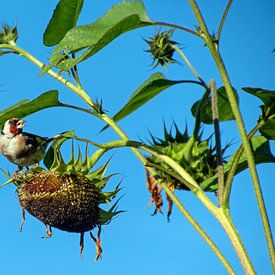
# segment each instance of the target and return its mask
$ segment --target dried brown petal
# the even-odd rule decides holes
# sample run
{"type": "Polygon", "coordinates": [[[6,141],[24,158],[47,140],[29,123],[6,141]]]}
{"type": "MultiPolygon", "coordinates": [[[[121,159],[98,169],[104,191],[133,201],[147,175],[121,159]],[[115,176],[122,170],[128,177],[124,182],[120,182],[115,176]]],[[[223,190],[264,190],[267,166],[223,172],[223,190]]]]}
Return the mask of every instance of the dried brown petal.
{"type": "Polygon", "coordinates": [[[151,200],[148,206],[149,207],[153,202],[155,205],[155,209],[152,215],[154,215],[158,212],[162,213],[163,200],[162,197],[161,192],[162,188],[157,182],[153,176],[151,176],[147,168],[146,171],[146,181],[148,189],[151,194],[151,200]]]}
{"type": "Polygon", "coordinates": [[[90,234],[91,237],[95,243],[96,251],[96,256],[95,260],[96,262],[99,258],[102,259],[102,253],[103,251],[101,245],[101,237],[100,239],[101,233],[101,226],[99,224],[98,228],[98,231],[97,238],[94,237],[91,231],[90,234]]]}

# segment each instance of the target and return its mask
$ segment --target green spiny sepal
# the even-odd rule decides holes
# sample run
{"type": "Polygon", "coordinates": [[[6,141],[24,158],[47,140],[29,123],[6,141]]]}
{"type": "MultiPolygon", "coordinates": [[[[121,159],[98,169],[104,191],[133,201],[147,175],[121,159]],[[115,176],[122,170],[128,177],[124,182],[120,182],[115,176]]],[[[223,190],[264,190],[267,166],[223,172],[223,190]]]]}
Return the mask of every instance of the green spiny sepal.
{"type": "Polygon", "coordinates": [[[148,40],[144,39],[147,44],[149,45],[150,49],[144,51],[152,53],[151,54],[153,59],[153,64],[154,68],[160,65],[166,68],[166,64],[172,64],[177,62],[173,57],[175,50],[172,46],[178,44],[177,42],[171,40],[173,34],[173,30],[168,30],[161,32],[159,29],[152,38],[151,36],[148,40]]]}
{"type": "Polygon", "coordinates": [[[16,41],[18,38],[18,33],[17,26],[11,27],[9,25],[5,24],[3,24],[0,33],[0,44],[8,44],[15,45],[16,41]]]}
{"type": "MultiPolygon", "coordinates": [[[[205,140],[202,140],[202,133],[196,137],[188,135],[187,127],[182,134],[176,124],[174,122],[175,134],[172,133],[172,126],[169,132],[165,124],[164,125],[164,139],[156,138],[151,134],[152,141],[151,145],[173,159],[179,164],[195,179],[198,184],[211,177],[217,173],[217,165],[215,149],[211,144],[211,136],[205,140]]],[[[184,190],[189,190],[184,183],[177,178],[172,176],[174,172],[172,170],[169,166],[154,156],[147,157],[148,163],[157,166],[163,169],[155,169],[157,173],[153,176],[157,180],[161,180],[173,185],[175,189],[184,190]]],[[[223,153],[226,150],[227,146],[223,149],[223,153]]]]}

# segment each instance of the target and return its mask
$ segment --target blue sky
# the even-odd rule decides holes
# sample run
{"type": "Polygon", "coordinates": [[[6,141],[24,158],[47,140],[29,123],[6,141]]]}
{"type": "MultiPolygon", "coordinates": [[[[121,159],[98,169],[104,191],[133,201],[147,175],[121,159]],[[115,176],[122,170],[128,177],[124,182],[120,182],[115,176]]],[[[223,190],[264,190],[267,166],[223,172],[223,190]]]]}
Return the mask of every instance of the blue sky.
{"type": "MultiPolygon", "coordinates": [[[[28,215],[23,231],[19,233],[21,213],[14,186],[10,185],[0,190],[0,231],[1,257],[0,274],[7,275],[64,274],[68,275],[81,274],[157,275],[174,274],[226,274],[225,270],[214,254],[175,207],[169,224],[164,214],[151,217],[154,208],[147,208],[150,198],[145,185],[145,170],[129,149],[114,151],[109,173],[117,172],[121,174],[111,181],[109,190],[123,177],[123,195],[119,208],[127,211],[104,228],[102,233],[103,259],[94,264],[95,250],[92,240],[85,236],[84,262],[79,257],[79,235],[54,230],[52,239],[40,239],[44,234],[44,224],[28,215]]],[[[241,108],[248,131],[256,124],[260,101],[241,91],[241,87],[250,86],[274,90],[275,55],[270,53],[275,46],[274,28],[275,24],[274,9],[275,5],[274,1],[243,0],[233,3],[221,37],[221,52],[234,86],[239,92],[241,108]]],[[[79,66],[80,75],[85,88],[93,99],[102,98],[109,115],[115,114],[125,103],[133,91],[154,72],[160,71],[170,79],[190,79],[194,77],[185,64],[170,66],[168,71],[150,68],[151,58],[144,51],[147,47],[142,39],[154,34],[155,28],[143,28],[123,35],[87,61],[79,66]]],[[[174,119],[182,130],[187,125],[191,130],[194,122],[189,110],[192,105],[203,93],[194,85],[177,85],[162,93],[132,115],[121,121],[120,125],[132,139],[145,139],[149,137],[148,128],[156,136],[162,137],[163,118],[169,127],[174,119]]],[[[5,56],[0,59],[1,110],[25,98],[31,99],[48,90],[59,89],[61,101],[86,106],[72,92],[47,76],[38,77],[39,70],[34,65],[18,56],[5,56]]],[[[233,218],[259,274],[271,274],[271,269],[252,185],[248,170],[235,178],[232,196],[231,207],[233,218]]],[[[0,23],[17,24],[20,36],[18,45],[46,63],[52,49],[42,46],[42,34],[50,18],[57,1],[24,1],[14,0],[1,3],[0,23]]],[[[52,108],[32,115],[26,118],[28,131],[45,136],[50,136],[69,129],[75,129],[77,135],[89,138],[97,142],[111,141],[118,138],[110,129],[99,135],[98,132],[104,125],[96,119],[80,112],[59,108],[52,108]]],[[[194,196],[187,192],[176,193],[184,204],[213,238],[228,258],[238,274],[244,274],[228,239],[219,225],[194,196]]],[[[185,53],[206,82],[215,78],[218,86],[222,85],[216,69],[207,50],[199,39],[187,33],[176,31],[173,39],[179,42],[185,53]]],[[[173,23],[192,28],[197,25],[187,1],[154,1],[144,0],[149,17],[155,20],[173,23]]],[[[274,191],[274,164],[258,165],[259,173],[271,225],[275,230],[274,191]]],[[[226,1],[214,0],[210,1],[198,1],[211,31],[216,32],[226,1]]],[[[86,24],[94,21],[118,1],[86,1],[78,24],[86,24]]],[[[223,144],[234,139],[232,150],[240,143],[234,122],[226,122],[221,125],[223,144]]],[[[0,167],[13,172],[16,167],[1,156],[0,167]]],[[[213,131],[211,127],[205,127],[206,136],[213,131]]],[[[7,180],[0,174],[1,183],[7,180]]],[[[273,154],[275,148],[272,142],[273,154]]]]}

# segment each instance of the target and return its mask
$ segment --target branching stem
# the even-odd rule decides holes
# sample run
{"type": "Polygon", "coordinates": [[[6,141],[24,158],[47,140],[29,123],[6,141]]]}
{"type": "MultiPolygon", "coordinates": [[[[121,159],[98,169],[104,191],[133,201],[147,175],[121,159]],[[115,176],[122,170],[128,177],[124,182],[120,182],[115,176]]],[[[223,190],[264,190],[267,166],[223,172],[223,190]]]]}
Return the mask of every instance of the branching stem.
{"type": "Polygon", "coordinates": [[[245,154],[246,154],[252,180],[260,213],[263,226],[265,234],[273,270],[275,273],[275,255],[274,244],[272,234],[268,217],[262,192],[255,164],[253,153],[247,136],[245,127],[241,113],[238,106],[234,91],[232,87],[230,79],[224,64],[217,47],[216,43],[213,39],[209,32],[206,24],[199,8],[195,0],[189,0],[191,7],[200,27],[201,32],[201,36],[205,42],[215,62],[220,74],[234,115],[239,131],[243,145],[245,154]]]}
{"type": "Polygon", "coordinates": [[[195,76],[202,84],[205,88],[208,88],[207,84],[205,82],[201,77],[197,71],[191,63],[187,57],[182,50],[175,45],[172,45],[172,48],[179,53],[179,54],[183,59],[189,68],[193,73],[195,76]]]}
{"type": "Polygon", "coordinates": [[[200,34],[196,31],[193,30],[189,28],[174,24],[170,23],[157,21],[153,21],[155,26],[156,25],[167,27],[171,27],[170,28],[182,30],[189,33],[194,35],[200,37],[200,34]]]}

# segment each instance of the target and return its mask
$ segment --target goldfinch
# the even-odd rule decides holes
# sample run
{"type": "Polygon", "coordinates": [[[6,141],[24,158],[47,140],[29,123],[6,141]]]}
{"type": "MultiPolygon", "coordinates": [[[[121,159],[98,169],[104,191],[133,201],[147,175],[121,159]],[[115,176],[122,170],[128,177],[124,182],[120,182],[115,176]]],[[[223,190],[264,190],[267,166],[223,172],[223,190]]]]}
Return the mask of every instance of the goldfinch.
{"type": "Polygon", "coordinates": [[[5,157],[11,162],[17,165],[19,170],[23,170],[23,167],[28,167],[32,165],[37,163],[44,158],[46,149],[50,142],[57,138],[63,134],[59,134],[51,138],[46,137],[42,137],[31,133],[23,132],[23,129],[25,125],[25,121],[21,119],[17,118],[11,118],[6,121],[1,132],[0,139],[0,150],[5,157]]]}

